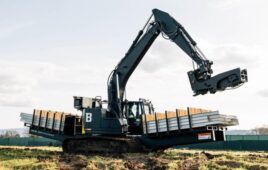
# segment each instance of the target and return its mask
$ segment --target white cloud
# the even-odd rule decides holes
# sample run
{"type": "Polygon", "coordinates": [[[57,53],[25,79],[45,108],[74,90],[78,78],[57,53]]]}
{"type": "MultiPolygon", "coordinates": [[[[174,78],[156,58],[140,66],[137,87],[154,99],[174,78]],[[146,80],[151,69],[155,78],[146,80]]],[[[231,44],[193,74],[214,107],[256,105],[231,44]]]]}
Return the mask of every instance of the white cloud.
{"type": "Polygon", "coordinates": [[[241,3],[245,2],[245,0],[222,0],[224,1],[219,0],[217,1],[212,1],[209,3],[213,6],[214,6],[219,9],[224,10],[230,9],[236,7],[240,4],[241,6],[241,3]]]}
{"type": "Polygon", "coordinates": [[[261,90],[257,92],[257,96],[258,95],[262,97],[268,98],[268,89],[267,88],[265,89],[261,90]]]}
{"type": "Polygon", "coordinates": [[[0,65],[1,69],[0,76],[0,106],[16,106],[20,107],[32,105],[35,101],[32,96],[33,89],[39,84],[44,77],[53,76],[55,67],[51,64],[45,63],[31,62],[25,63],[21,62],[21,63],[1,61],[0,65]]]}
{"type": "Polygon", "coordinates": [[[17,93],[17,95],[11,94],[12,95],[8,94],[1,94],[0,97],[0,106],[13,107],[23,107],[32,106],[33,102],[34,104],[34,100],[33,98],[29,96],[24,94],[25,93],[17,93]]]}
{"type": "Polygon", "coordinates": [[[265,59],[263,58],[265,53],[263,49],[263,45],[258,44],[250,45],[232,43],[214,44],[203,39],[198,39],[199,45],[203,48],[201,48],[209,60],[213,61],[214,65],[213,63],[212,69],[217,72],[220,71],[226,71],[226,69],[230,69],[239,67],[243,69],[244,68],[249,69],[251,73],[252,71],[258,69],[261,64],[262,66],[261,61],[265,59]]]}
{"type": "Polygon", "coordinates": [[[47,62],[26,61],[24,62],[20,61],[16,62],[0,60],[0,66],[1,70],[0,75],[0,106],[13,107],[13,106],[20,107],[28,107],[45,106],[61,104],[59,101],[64,101],[67,96],[69,100],[72,100],[72,95],[88,95],[84,93],[87,92],[93,97],[97,95],[102,95],[106,90],[106,82],[109,72],[106,67],[100,68],[104,62],[93,62],[87,63],[79,61],[74,61],[70,63],[54,64],[47,62]]]}
{"type": "Polygon", "coordinates": [[[220,63],[222,64],[226,64],[233,65],[242,64],[251,65],[251,66],[257,62],[259,58],[258,54],[255,52],[258,50],[254,50],[257,48],[251,47],[247,47],[242,45],[234,44],[226,44],[222,45],[214,46],[212,49],[212,53],[213,53],[215,57],[215,61],[220,63]]]}
{"type": "Polygon", "coordinates": [[[173,69],[190,68],[191,68],[191,59],[173,42],[166,40],[161,37],[159,37],[152,46],[142,61],[140,65],[140,68],[144,71],[154,73],[152,72],[157,72],[163,69],[169,69],[173,67],[178,67],[173,69]]]}
{"type": "Polygon", "coordinates": [[[28,21],[22,22],[17,22],[19,21],[10,22],[10,21],[7,23],[4,22],[0,23],[0,38],[5,38],[14,33],[15,32],[27,27],[31,26],[33,23],[28,21]]]}
{"type": "MultiPolygon", "coordinates": [[[[239,44],[213,44],[209,42],[205,41],[201,39],[197,39],[201,47],[202,46],[201,50],[204,52],[206,57],[210,60],[214,62],[213,68],[216,70],[224,71],[224,69],[229,68],[244,67],[253,69],[257,67],[261,58],[264,53],[262,50],[261,46],[255,45],[250,46],[239,44]]],[[[143,71],[148,72],[156,72],[162,69],[176,67],[178,68],[175,70],[181,69],[182,72],[185,69],[189,70],[192,69],[192,62],[191,58],[184,53],[177,45],[172,42],[159,38],[155,43],[148,52],[141,63],[140,67],[143,71]]]]}

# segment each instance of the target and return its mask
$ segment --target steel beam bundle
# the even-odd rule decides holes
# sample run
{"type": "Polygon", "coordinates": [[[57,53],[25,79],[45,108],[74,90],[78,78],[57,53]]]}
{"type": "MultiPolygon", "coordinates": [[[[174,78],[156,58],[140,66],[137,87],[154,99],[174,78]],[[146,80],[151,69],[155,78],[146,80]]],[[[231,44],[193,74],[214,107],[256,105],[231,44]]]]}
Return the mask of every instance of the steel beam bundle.
{"type": "Polygon", "coordinates": [[[26,113],[21,113],[20,116],[20,120],[26,124],[39,128],[41,128],[49,130],[59,131],[63,131],[64,127],[65,126],[61,126],[64,125],[65,116],[63,113],[62,118],[58,119],[57,119],[54,117],[49,118],[48,116],[40,114],[38,115],[26,113]]]}
{"type": "Polygon", "coordinates": [[[198,128],[207,127],[220,128],[228,126],[238,125],[238,120],[236,116],[225,115],[221,114],[220,115],[218,111],[210,111],[210,112],[198,114],[191,115],[189,114],[184,116],[167,118],[169,117],[166,116],[165,118],[158,119],[156,114],[154,120],[144,121],[143,122],[143,130],[144,134],[152,134],[157,133],[168,132],[184,130],[198,128]]]}

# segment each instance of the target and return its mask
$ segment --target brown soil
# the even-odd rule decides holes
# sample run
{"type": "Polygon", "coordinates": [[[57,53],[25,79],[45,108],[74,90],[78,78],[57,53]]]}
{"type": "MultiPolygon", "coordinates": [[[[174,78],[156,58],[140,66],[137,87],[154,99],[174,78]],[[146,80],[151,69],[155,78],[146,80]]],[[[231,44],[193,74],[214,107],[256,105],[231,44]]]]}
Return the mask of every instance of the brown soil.
{"type": "Polygon", "coordinates": [[[180,170],[189,170],[222,169],[239,169],[262,170],[268,170],[268,152],[237,152],[215,151],[182,150],[176,149],[169,149],[161,151],[148,153],[111,154],[100,154],[82,155],[64,154],[58,149],[54,150],[50,148],[45,149],[43,148],[23,148],[18,147],[14,148],[10,147],[2,148],[0,146],[0,169],[50,169],[73,170],[81,170],[79,169],[88,170],[94,169],[121,170],[125,170],[129,169],[134,170],[140,170],[144,169],[155,170],[175,169],[180,170]],[[22,165],[19,160],[24,160],[26,159],[32,159],[33,163],[22,165]],[[14,158],[14,165],[10,165],[10,163],[14,158]],[[55,166],[50,168],[51,165],[55,166]]]}

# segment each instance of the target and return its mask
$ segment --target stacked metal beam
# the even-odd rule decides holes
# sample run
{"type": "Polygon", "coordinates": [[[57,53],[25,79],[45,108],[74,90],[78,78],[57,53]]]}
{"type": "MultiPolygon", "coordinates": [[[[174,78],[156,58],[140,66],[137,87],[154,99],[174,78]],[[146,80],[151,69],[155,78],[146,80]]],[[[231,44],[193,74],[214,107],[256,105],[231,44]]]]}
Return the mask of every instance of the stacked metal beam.
{"type": "Polygon", "coordinates": [[[48,129],[56,131],[63,131],[64,127],[65,117],[65,115],[69,115],[68,114],[61,112],[56,112],[40,110],[36,110],[35,109],[34,114],[22,113],[20,115],[20,120],[25,123],[29,125],[34,127],[48,129]]]}
{"type": "Polygon", "coordinates": [[[170,131],[184,130],[192,128],[198,128],[212,126],[224,127],[229,126],[238,125],[238,120],[236,116],[225,115],[221,114],[220,115],[218,111],[210,111],[210,112],[191,115],[187,115],[178,117],[173,117],[157,119],[157,115],[155,120],[143,121],[143,124],[144,134],[149,134],[165,132],[170,131]]]}

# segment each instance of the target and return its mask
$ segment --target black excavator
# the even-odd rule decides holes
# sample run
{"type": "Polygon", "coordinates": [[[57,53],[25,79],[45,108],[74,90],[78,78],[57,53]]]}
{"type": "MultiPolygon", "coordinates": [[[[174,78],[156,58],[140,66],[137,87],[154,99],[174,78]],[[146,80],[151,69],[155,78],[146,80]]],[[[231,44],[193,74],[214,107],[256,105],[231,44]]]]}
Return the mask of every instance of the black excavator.
{"type": "Polygon", "coordinates": [[[82,116],[70,115],[65,115],[64,122],[60,121],[60,127],[58,131],[55,131],[56,122],[55,113],[53,118],[52,131],[47,128],[49,116],[46,116],[45,128],[40,126],[43,120],[41,114],[36,125],[35,122],[36,114],[33,118],[30,128],[30,133],[62,141],[63,143],[63,150],[66,152],[80,153],[99,152],[132,152],[143,151],[147,149],[161,149],[176,145],[224,140],[224,134],[225,126],[215,126],[211,127],[206,125],[194,128],[191,119],[191,115],[186,116],[189,123],[189,128],[183,128],[179,125],[183,118],[181,118],[176,114],[178,129],[172,131],[171,127],[172,120],[165,119],[167,125],[166,130],[161,131],[160,122],[154,119],[154,123],[157,127],[155,133],[150,133],[148,121],[146,115],[155,115],[154,107],[150,101],[143,99],[139,99],[139,101],[128,101],[124,96],[126,85],[130,77],[156,38],[161,34],[167,39],[179,46],[193,61],[197,67],[188,72],[190,84],[195,96],[222,91],[240,86],[248,81],[247,76],[247,71],[238,68],[213,76],[212,66],[213,62],[208,60],[197,46],[197,44],[188,33],[183,26],[167,13],[157,9],[153,9],[150,17],[143,28],[138,34],[131,46],[125,55],[110,74],[107,82],[108,88],[108,100],[104,100],[100,97],[91,98],[74,96],[74,107],[82,112],[82,116]]]}

